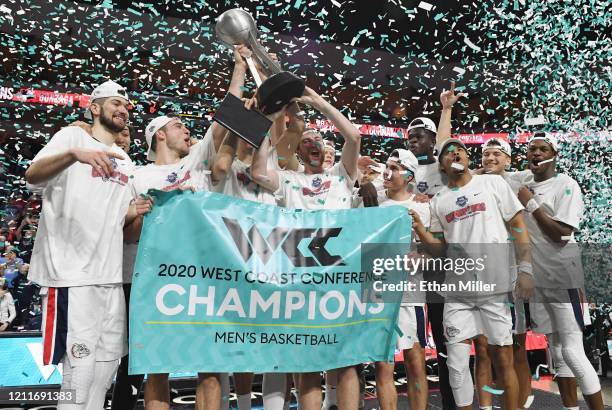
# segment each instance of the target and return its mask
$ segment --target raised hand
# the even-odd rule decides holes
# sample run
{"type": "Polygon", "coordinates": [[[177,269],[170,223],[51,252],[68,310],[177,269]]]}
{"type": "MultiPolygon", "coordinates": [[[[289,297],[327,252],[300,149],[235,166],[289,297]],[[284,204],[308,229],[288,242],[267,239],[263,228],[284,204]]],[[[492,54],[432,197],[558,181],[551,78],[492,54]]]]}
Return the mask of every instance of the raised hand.
{"type": "Polygon", "coordinates": [[[239,45],[234,47],[234,60],[236,65],[244,66],[245,70],[247,66],[246,59],[247,58],[252,56],[252,52],[247,46],[243,45],[239,45]]]}
{"type": "Polygon", "coordinates": [[[311,88],[306,86],[305,90],[303,95],[295,100],[295,101],[309,105],[315,109],[319,109],[324,104],[325,100],[317,93],[311,88]]]}
{"type": "Polygon", "coordinates": [[[443,109],[451,109],[460,97],[468,95],[465,93],[461,93],[455,94],[455,81],[451,82],[451,86],[450,90],[444,91],[440,94],[440,100],[442,104],[443,109]]]}

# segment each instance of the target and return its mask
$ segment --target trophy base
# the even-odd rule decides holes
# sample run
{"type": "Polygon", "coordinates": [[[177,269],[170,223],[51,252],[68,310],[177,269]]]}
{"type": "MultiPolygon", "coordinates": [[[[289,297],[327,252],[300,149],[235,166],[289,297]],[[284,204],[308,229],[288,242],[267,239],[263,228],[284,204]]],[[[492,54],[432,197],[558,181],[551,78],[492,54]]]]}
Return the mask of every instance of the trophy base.
{"type": "Polygon", "coordinates": [[[303,80],[289,72],[284,71],[268,77],[259,87],[257,91],[257,95],[258,105],[261,112],[267,115],[278,111],[290,103],[292,99],[303,96],[305,88],[305,84],[303,80]]]}

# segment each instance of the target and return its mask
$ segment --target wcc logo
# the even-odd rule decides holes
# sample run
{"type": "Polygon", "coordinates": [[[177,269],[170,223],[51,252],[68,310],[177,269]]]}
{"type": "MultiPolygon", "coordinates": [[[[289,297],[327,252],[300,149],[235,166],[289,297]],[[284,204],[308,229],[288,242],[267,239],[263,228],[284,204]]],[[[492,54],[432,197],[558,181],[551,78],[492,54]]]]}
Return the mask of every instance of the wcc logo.
{"type": "Polygon", "coordinates": [[[265,239],[255,224],[245,233],[237,220],[223,217],[223,221],[244,261],[247,262],[255,252],[263,263],[267,264],[274,252],[280,247],[295,267],[332,266],[342,266],[346,264],[340,255],[331,255],[324,247],[330,238],[337,237],[343,228],[287,228],[275,227],[265,239]],[[299,249],[301,241],[307,238],[311,239],[308,248],[314,257],[303,255],[299,249]]]}
{"type": "Polygon", "coordinates": [[[426,192],[428,188],[428,184],[426,181],[422,181],[417,184],[417,189],[422,193],[426,192]]]}

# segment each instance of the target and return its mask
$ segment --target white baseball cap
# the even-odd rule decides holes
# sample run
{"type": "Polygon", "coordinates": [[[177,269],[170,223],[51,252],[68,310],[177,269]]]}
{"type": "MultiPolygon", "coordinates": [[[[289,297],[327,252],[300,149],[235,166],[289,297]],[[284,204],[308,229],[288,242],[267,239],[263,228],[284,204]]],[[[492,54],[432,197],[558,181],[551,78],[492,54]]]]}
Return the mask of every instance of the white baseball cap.
{"type": "Polygon", "coordinates": [[[494,137],[487,140],[483,145],[482,151],[483,153],[488,149],[498,149],[510,157],[512,156],[511,152],[511,148],[508,142],[502,139],[494,137]]]}
{"type": "Polygon", "coordinates": [[[536,132],[530,140],[528,145],[531,145],[532,142],[536,140],[542,140],[550,144],[556,153],[557,151],[558,153],[558,142],[557,138],[553,134],[546,132],[536,132]]]}
{"type": "MultiPolygon", "coordinates": [[[[92,102],[96,100],[96,99],[112,97],[119,97],[129,101],[129,99],[126,90],[120,85],[112,80],[108,80],[94,88],[94,89],[90,97],[92,102]]],[[[93,119],[90,109],[85,113],[85,118],[89,119],[93,119]]]]}
{"type": "Polygon", "coordinates": [[[161,116],[153,119],[149,123],[145,129],[145,135],[146,141],[148,145],[147,158],[150,161],[155,161],[156,157],[155,153],[152,149],[152,143],[153,137],[158,130],[163,127],[175,118],[173,118],[166,116],[161,116]]]}
{"type": "Polygon", "coordinates": [[[458,145],[467,151],[467,148],[463,141],[457,138],[449,138],[445,140],[444,141],[438,150],[438,160],[441,160],[440,159],[447,149],[451,144],[455,144],[458,145]]]}
{"type": "Polygon", "coordinates": [[[437,133],[437,128],[434,122],[430,119],[426,117],[419,117],[412,120],[408,127],[408,132],[414,129],[423,128],[430,131],[434,133],[437,133]]]}
{"type": "Polygon", "coordinates": [[[396,149],[390,154],[389,159],[397,162],[401,166],[412,173],[414,175],[418,166],[418,160],[411,151],[404,149],[396,149]]]}

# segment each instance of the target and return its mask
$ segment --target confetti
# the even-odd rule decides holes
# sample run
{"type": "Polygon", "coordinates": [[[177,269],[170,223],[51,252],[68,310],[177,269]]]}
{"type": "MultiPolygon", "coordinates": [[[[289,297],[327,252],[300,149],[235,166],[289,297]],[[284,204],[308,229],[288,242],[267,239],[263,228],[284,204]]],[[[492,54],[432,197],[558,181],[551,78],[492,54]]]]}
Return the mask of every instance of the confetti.
{"type": "Polygon", "coordinates": [[[502,395],[504,392],[504,390],[496,389],[493,388],[487,385],[486,385],[481,389],[495,395],[502,395]]]}

